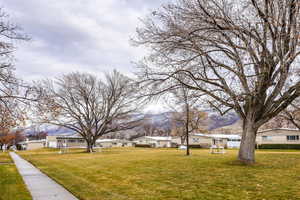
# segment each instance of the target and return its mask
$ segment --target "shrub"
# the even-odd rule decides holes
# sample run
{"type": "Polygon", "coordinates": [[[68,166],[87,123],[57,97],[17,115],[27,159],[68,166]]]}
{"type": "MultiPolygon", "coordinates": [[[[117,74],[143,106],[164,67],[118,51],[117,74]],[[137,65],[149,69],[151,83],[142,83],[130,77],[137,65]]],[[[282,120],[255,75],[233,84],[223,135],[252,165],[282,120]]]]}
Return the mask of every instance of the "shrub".
{"type": "Polygon", "coordinates": [[[150,148],[154,146],[150,144],[149,144],[135,144],[135,147],[137,147],[150,148]]]}
{"type": "Polygon", "coordinates": [[[171,143],[171,147],[174,148],[178,148],[180,145],[176,143],[171,143]]]}
{"type": "Polygon", "coordinates": [[[189,145],[190,148],[204,148],[200,145],[189,145]]]}
{"type": "Polygon", "coordinates": [[[258,149],[300,149],[300,144],[260,144],[262,145],[258,145],[258,149]]]}

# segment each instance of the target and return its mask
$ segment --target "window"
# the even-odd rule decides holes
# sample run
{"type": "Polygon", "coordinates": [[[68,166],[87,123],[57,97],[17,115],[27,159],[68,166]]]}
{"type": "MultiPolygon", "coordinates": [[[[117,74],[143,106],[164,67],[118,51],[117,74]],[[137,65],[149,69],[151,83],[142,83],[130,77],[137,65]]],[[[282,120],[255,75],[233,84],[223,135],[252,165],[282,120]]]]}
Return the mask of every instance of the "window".
{"type": "Polygon", "coordinates": [[[193,142],[199,142],[199,138],[193,138],[193,142]]]}
{"type": "Polygon", "coordinates": [[[77,141],[74,139],[69,139],[68,142],[71,143],[75,143],[77,141]]]}
{"type": "Polygon", "coordinates": [[[272,136],[262,136],[262,140],[265,141],[271,141],[272,140],[272,136]]]}
{"type": "Polygon", "coordinates": [[[228,139],[228,141],[236,142],[240,142],[242,140],[240,139],[228,139]]]}
{"type": "Polygon", "coordinates": [[[299,135],[288,135],[287,138],[288,141],[298,141],[299,139],[299,135]]]}

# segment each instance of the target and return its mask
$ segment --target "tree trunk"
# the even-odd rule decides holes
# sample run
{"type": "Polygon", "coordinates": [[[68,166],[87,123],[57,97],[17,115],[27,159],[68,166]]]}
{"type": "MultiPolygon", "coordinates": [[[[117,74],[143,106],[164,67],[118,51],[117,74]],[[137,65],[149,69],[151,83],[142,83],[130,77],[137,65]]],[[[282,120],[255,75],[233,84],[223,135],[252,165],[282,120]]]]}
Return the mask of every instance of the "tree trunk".
{"type": "Polygon", "coordinates": [[[87,152],[89,153],[93,153],[93,143],[91,141],[87,141],[87,152]]]}
{"type": "Polygon", "coordinates": [[[189,125],[190,121],[189,114],[189,106],[187,98],[185,101],[186,103],[186,125],[185,123],[186,127],[186,148],[187,146],[186,151],[186,155],[189,156],[190,154],[189,139],[189,125]]]}
{"type": "Polygon", "coordinates": [[[254,128],[254,123],[250,120],[246,120],[248,119],[244,120],[243,128],[243,132],[242,136],[241,143],[238,156],[238,160],[246,164],[251,164],[255,163],[255,146],[256,138],[257,128],[254,128]]]}
{"type": "Polygon", "coordinates": [[[187,134],[186,137],[186,155],[189,156],[190,154],[189,140],[189,134],[187,134]]]}

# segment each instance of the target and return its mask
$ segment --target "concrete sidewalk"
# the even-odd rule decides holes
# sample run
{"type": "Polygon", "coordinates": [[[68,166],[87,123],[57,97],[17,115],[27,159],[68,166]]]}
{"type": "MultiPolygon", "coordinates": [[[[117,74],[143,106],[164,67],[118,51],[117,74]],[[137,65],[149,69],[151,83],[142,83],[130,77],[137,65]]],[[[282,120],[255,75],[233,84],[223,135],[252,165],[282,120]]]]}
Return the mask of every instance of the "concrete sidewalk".
{"type": "Polygon", "coordinates": [[[33,198],[33,200],[79,200],[75,197],[68,191],[60,185],[39,170],[27,161],[21,158],[20,156],[13,152],[9,152],[19,172],[23,178],[24,181],[33,198]]]}

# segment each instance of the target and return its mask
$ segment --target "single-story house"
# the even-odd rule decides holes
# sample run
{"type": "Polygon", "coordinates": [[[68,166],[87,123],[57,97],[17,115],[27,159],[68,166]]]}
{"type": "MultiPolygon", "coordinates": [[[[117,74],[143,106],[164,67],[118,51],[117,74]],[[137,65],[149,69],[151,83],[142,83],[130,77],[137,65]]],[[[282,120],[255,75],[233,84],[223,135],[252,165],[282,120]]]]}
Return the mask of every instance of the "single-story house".
{"type": "Polygon", "coordinates": [[[73,134],[75,135],[65,135],[47,136],[46,139],[46,147],[51,148],[60,148],[64,147],[73,148],[85,148],[87,145],[85,140],[79,135],[77,134],[73,134]]]}
{"type": "Polygon", "coordinates": [[[239,148],[241,143],[241,136],[239,135],[228,135],[227,140],[227,148],[239,148]]]}
{"type": "MultiPolygon", "coordinates": [[[[60,148],[64,147],[69,148],[86,148],[87,144],[84,138],[77,134],[73,134],[75,135],[61,135],[51,136],[47,136],[46,141],[46,146],[50,148],[60,148]]],[[[95,147],[102,147],[106,148],[111,147],[128,147],[133,146],[132,142],[127,140],[113,139],[97,139],[96,142],[95,147]]]]}
{"type": "Polygon", "coordinates": [[[97,139],[96,142],[95,146],[98,147],[108,148],[111,147],[131,147],[133,146],[133,142],[127,140],[115,139],[97,139]]]}
{"type": "Polygon", "coordinates": [[[45,139],[39,140],[30,140],[26,139],[28,140],[19,143],[19,146],[20,144],[22,150],[31,150],[43,148],[46,146],[46,141],[45,139]]]}
{"type": "MultiPolygon", "coordinates": [[[[300,130],[295,129],[281,128],[277,128],[275,129],[259,130],[256,139],[256,143],[259,148],[259,145],[270,144],[270,145],[274,144],[285,145],[291,144],[292,145],[300,145],[300,130]]],[[[214,145],[222,146],[225,148],[239,148],[241,141],[241,134],[205,134],[200,133],[196,134],[189,135],[189,145],[199,145],[204,148],[208,148],[214,145]]],[[[179,145],[182,143],[179,137],[172,138],[172,143],[176,143],[179,145]]]]}
{"type": "Polygon", "coordinates": [[[136,138],[133,142],[137,145],[151,145],[149,146],[159,148],[162,147],[171,147],[172,143],[172,137],[154,136],[141,136],[143,137],[136,138]]]}
{"type": "MultiPolygon", "coordinates": [[[[238,135],[216,134],[208,134],[196,133],[198,134],[193,134],[189,135],[189,145],[194,146],[198,146],[204,148],[209,148],[214,145],[223,146],[221,147],[228,148],[239,148],[241,139],[242,138],[238,135]]],[[[138,145],[149,145],[153,147],[167,147],[180,146],[181,144],[181,138],[179,137],[158,137],[144,136],[138,138],[134,140],[134,143],[138,145]]],[[[183,145],[186,145],[186,141],[185,141],[183,145]]]]}
{"type": "Polygon", "coordinates": [[[199,142],[200,146],[205,147],[210,147],[216,145],[223,146],[221,147],[228,148],[239,148],[240,146],[241,137],[240,135],[230,134],[231,135],[223,134],[203,134],[199,133],[201,134],[194,134],[194,135],[199,137],[199,142]]]}
{"type": "Polygon", "coordinates": [[[256,140],[257,145],[268,144],[300,144],[300,131],[296,129],[278,128],[274,129],[270,129],[258,131],[257,135],[256,140]]]}
{"type": "MultiPolygon", "coordinates": [[[[211,145],[211,138],[209,137],[207,137],[202,134],[193,134],[189,135],[189,145],[194,146],[199,146],[203,148],[209,148],[211,145]]],[[[176,144],[178,146],[180,145],[186,145],[186,141],[182,144],[181,139],[180,137],[172,137],[172,144],[176,144]]]]}
{"type": "MultiPolygon", "coordinates": [[[[288,144],[299,144],[300,146],[300,131],[296,129],[280,128],[275,128],[277,129],[273,129],[259,130],[257,134],[256,141],[256,143],[259,147],[259,145],[270,144],[281,144],[279,145],[288,144]]],[[[237,135],[216,134],[212,134],[210,135],[204,135],[204,136],[213,138],[212,139],[212,143],[213,143],[219,139],[223,139],[223,143],[225,147],[230,148],[239,148],[241,139],[241,136],[237,134],[237,135]]]]}

